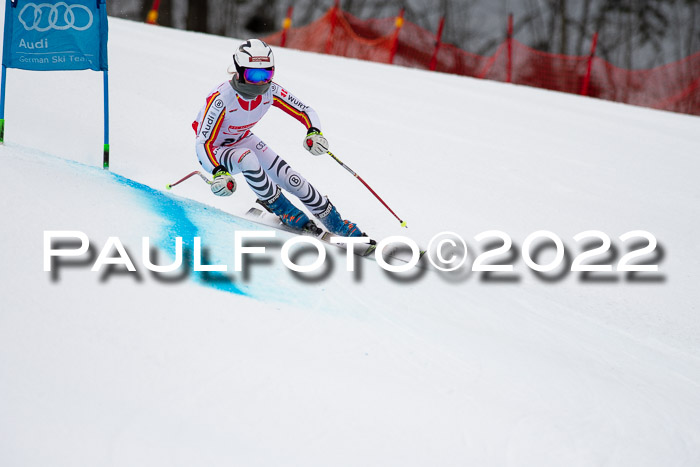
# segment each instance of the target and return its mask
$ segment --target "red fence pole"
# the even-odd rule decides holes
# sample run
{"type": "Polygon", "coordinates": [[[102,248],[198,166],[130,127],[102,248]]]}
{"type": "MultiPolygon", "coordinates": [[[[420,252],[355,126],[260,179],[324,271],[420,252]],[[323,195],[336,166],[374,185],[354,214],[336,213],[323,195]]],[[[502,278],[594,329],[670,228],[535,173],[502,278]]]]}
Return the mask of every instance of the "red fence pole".
{"type": "Polygon", "coordinates": [[[282,33],[280,46],[283,47],[285,46],[287,37],[288,30],[290,29],[292,23],[293,5],[288,7],[286,16],[283,23],[283,29],[282,33]]]}
{"type": "Polygon", "coordinates": [[[584,78],[581,91],[581,95],[587,96],[588,94],[591,74],[592,68],[592,60],[595,54],[596,46],[597,48],[598,33],[596,32],[593,37],[592,44],[587,64],[587,69],[586,74],[584,78]]]}
{"type": "Polygon", "coordinates": [[[400,31],[403,25],[404,19],[403,20],[404,14],[404,9],[402,8],[399,14],[396,18],[395,23],[395,30],[393,34],[392,42],[389,61],[390,64],[393,64],[394,58],[398,48],[398,39],[400,31]]]}
{"type": "Polygon", "coordinates": [[[512,83],[512,51],[513,29],[513,15],[512,13],[508,15],[507,38],[507,83],[512,83]]]}
{"type": "Polygon", "coordinates": [[[325,54],[330,54],[332,49],[334,31],[337,23],[337,16],[339,13],[339,0],[335,0],[335,4],[331,10],[331,25],[326,43],[325,50],[325,54]]]}
{"type": "Polygon", "coordinates": [[[437,58],[438,54],[441,44],[441,38],[444,26],[445,18],[443,15],[440,20],[437,33],[435,47],[429,66],[430,71],[435,71],[437,64],[437,58]]]}
{"type": "Polygon", "coordinates": [[[159,8],[160,0],[154,0],[152,7],[147,16],[146,22],[149,24],[157,24],[158,16],[158,12],[159,8]]]}

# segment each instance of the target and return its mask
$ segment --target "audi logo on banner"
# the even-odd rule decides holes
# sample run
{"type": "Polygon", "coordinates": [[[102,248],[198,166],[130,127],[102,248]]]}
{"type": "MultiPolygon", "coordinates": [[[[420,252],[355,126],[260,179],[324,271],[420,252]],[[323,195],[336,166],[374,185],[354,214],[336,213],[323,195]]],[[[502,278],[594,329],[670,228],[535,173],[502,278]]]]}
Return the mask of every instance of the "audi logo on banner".
{"type": "Polygon", "coordinates": [[[79,31],[83,31],[89,28],[93,23],[93,15],[89,8],[83,5],[77,4],[70,5],[64,2],[60,2],[55,4],[41,3],[42,4],[28,3],[23,7],[18,16],[19,20],[27,31],[34,30],[38,32],[43,32],[51,30],[64,30],[73,29],[79,31]]]}

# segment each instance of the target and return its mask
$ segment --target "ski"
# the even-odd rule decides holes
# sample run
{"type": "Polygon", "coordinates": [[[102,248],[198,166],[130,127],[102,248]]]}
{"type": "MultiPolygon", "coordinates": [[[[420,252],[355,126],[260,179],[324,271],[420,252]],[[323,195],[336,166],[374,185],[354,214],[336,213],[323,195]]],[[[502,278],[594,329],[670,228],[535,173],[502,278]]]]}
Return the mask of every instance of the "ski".
{"type": "MultiPolygon", "coordinates": [[[[311,232],[307,232],[292,228],[283,223],[273,214],[268,213],[256,207],[251,207],[245,215],[250,219],[258,219],[260,224],[280,230],[295,234],[311,236],[325,243],[347,250],[347,244],[340,242],[334,242],[330,239],[336,235],[327,231],[320,229],[318,235],[311,232]],[[262,222],[264,218],[266,221],[262,222]]],[[[353,251],[356,256],[367,256],[376,250],[376,241],[370,238],[370,243],[366,244],[354,245],[353,251]]]]}
{"type": "MultiPolygon", "coordinates": [[[[306,235],[315,237],[323,242],[345,250],[347,250],[347,244],[336,242],[330,240],[334,235],[327,231],[321,229],[321,233],[318,236],[310,232],[305,232],[290,227],[284,224],[274,215],[256,207],[251,207],[246,214],[247,219],[260,225],[299,235],[306,235]]],[[[366,244],[366,248],[363,249],[364,244],[354,246],[353,253],[358,256],[365,257],[370,257],[372,253],[376,250],[377,242],[370,238],[370,244],[366,244]]],[[[384,258],[389,259],[389,258],[406,263],[410,262],[410,257],[405,257],[400,248],[396,248],[386,251],[383,255],[384,258]]],[[[416,268],[425,269],[426,265],[422,264],[422,260],[427,250],[419,250],[419,262],[416,268]]]]}

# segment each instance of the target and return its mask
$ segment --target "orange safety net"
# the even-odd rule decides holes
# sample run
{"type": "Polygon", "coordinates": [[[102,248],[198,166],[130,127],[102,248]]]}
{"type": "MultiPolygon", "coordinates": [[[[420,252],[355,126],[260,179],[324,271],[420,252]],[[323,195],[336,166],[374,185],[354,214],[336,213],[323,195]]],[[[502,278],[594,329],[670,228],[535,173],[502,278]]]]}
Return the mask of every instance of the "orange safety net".
{"type": "MultiPolygon", "coordinates": [[[[557,91],[584,95],[619,102],[700,116],[700,52],[673,63],[647,70],[628,70],[616,67],[601,58],[593,56],[566,56],[537,51],[513,39],[506,39],[491,56],[482,56],[467,52],[449,44],[439,44],[435,34],[400,18],[389,18],[362,20],[333,7],[313,24],[287,30],[285,47],[430,70],[431,59],[436,71],[537,87],[557,91]]],[[[278,32],[263,39],[271,45],[280,45],[284,33],[278,32]]]]}

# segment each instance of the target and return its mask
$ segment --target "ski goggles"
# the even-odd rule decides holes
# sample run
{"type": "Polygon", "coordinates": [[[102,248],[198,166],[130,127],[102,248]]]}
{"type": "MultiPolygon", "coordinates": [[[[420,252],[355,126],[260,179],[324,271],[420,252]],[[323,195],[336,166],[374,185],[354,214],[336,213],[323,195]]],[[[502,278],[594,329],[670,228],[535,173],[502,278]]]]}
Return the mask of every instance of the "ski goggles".
{"type": "Polygon", "coordinates": [[[270,83],[274,74],[274,67],[269,68],[248,68],[244,69],[243,74],[244,80],[249,83],[254,84],[263,84],[270,83]]]}

